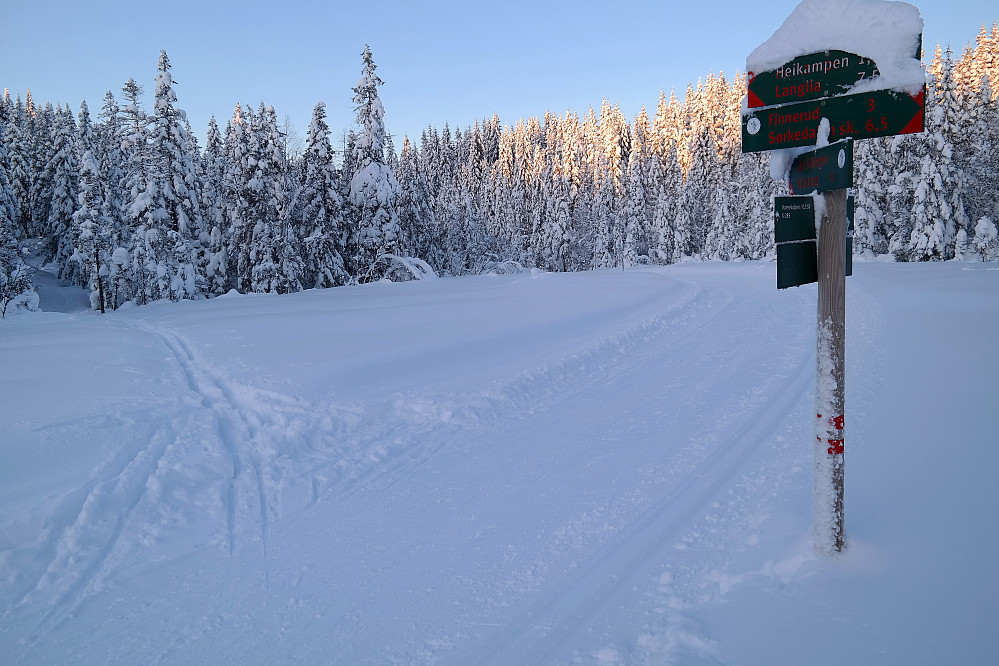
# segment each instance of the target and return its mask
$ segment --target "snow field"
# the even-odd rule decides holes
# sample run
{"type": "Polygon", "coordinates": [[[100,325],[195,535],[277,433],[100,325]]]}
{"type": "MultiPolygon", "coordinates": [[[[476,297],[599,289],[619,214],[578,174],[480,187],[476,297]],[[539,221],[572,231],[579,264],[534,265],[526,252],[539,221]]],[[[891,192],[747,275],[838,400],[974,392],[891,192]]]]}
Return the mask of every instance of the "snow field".
{"type": "Polygon", "coordinates": [[[124,309],[110,315],[41,313],[5,319],[0,330],[4,429],[0,436],[0,654],[8,663],[175,663],[303,661],[329,663],[830,663],[878,654],[879,663],[920,663],[919,654],[985,664],[997,605],[984,592],[996,578],[987,560],[994,537],[976,534],[998,502],[988,476],[988,417],[997,361],[985,351],[999,315],[991,266],[859,264],[848,284],[847,525],[851,549],[838,559],[818,558],[810,545],[814,359],[814,288],[775,292],[772,262],[749,262],[559,275],[540,273],[370,285],[277,297],[258,295],[124,309]],[[926,371],[934,378],[934,402],[954,417],[927,428],[921,404],[926,371]],[[966,443],[944,459],[923,433],[966,443]],[[905,530],[915,523],[947,540],[928,544],[905,530]],[[913,512],[912,484],[933,504],[924,513],[913,512]],[[900,457],[895,448],[902,442],[928,455],[900,457]]]}

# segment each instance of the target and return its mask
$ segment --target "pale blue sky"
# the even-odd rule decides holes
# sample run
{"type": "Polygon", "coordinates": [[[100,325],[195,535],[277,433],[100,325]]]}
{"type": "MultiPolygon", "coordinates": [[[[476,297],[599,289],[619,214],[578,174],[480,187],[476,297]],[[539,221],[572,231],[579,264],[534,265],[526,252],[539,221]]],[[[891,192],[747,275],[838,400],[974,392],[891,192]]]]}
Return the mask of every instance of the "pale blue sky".
{"type": "MultiPolygon", "coordinates": [[[[202,144],[210,115],[214,114],[223,129],[237,103],[270,104],[304,136],[315,102],[324,100],[335,137],[353,125],[352,88],[359,79],[363,46],[370,44],[384,86],[380,89],[389,130],[400,148],[404,133],[416,140],[424,127],[465,127],[496,112],[503,123],[569,109],[583,114],[606,98],[632,118],[644,104],[653,114],[661,88],[682,95],[687,85],[713,71],[730,77],[745,67],[745,57],[775,31],[797,4],[797,0],[658,2],[650,0],[608,0],[604,2],[503,2],[360,0],[353,2],[197,2],[147,3],[92,1],[8,0],[0,10],[0,85],[23,97],[29,87],[36,101],[69,104],[76,112],[85,98],[95,118],[108,88],[121,100],[121,85],[132,76],[144,87],[149,109],[159,49],[166,49],[171,59],[178,98],[202,144]]],[[[917,4],[925,20],[924,45],[930,56],[936,43],[952,44],[957,56],[985,22],[990,30],[999,13],[994,0],[932,1],[917,4]]]]}

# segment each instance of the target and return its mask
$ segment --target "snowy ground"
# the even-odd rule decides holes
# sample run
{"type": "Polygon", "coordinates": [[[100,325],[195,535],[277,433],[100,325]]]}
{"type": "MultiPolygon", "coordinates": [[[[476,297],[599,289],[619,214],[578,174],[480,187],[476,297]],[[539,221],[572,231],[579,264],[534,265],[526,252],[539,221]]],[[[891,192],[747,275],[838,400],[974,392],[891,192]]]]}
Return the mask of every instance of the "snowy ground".
{"type": "Polygon", "coordinates": [[[84,311],[85,298],[45,280],[40,290],[44,312],[0,320],[0,663],[665,664],[992,664],[999,651],[999,566],[996,399],[999,395],[999,269],[983,264],[906,265],[858,262],[848,283],[847,498],[848,552],[834,560],[817,557],[810,546],[815,287],[776,292],[773,262],[684,264],[664,269],[481,277],[342,288],[280,297],[256,295],[124,309],[104,316],[84,311]]]}

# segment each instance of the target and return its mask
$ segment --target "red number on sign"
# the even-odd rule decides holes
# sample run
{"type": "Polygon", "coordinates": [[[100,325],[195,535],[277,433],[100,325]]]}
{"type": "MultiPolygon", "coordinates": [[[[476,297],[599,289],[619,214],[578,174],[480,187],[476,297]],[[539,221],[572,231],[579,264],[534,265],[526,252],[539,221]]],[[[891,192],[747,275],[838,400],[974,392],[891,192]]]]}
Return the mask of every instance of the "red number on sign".
{"type": "Polygon", "coordinates": [[[886,117],[882,117],[879,122],[875,119],[868,119],[866,125],[867,131],[871,132],[878,131],[882,131],[886,129],[888,125],[886,117]]]}
{"type": "Polygon", "coordinates": [[[874,99],[869,99],[868,102],[868,113],[873,113],[875,104],[874,103],[874,99]]]}

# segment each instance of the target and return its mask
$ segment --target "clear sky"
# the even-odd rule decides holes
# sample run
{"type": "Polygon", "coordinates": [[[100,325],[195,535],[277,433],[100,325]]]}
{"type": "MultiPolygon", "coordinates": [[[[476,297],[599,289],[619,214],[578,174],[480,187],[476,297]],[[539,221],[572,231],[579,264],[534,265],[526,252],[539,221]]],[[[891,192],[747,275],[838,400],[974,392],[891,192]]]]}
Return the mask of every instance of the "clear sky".
{"type": "MultiPolygon", "coordinates": [[[[776,30],[797,4],[797,0],[661,2],[649,0],[550,2],[507,0],[497,2],[387,0],[244,2],[143,2],[4,0],[0,9],[0,85],[23,97],[29,87],[36,102],[69,103],[76,113],[83,98],[96,118],[107,89],[121,99],[121,85],[131,76],[145,88],[146,108],[150,108],[159,51],[168,50],[179,100],[202,144],[211,114],[223,129],[236,104],[269,104],[304,137],[315,102],[325,102],[334,137],[354,125],[352,90],[360,75],[362,49],[369,43],[384,85],[380,90],[387,126],[399,149],[405,133],[415,140],[426,126],[463,128],[496,112],[504,124],[552,112],[597,110],[605,97],[632,118],[644,104],[653,114],[661,89],[683,95],[687,85],[712,72],[731,76],[744,70],[746,56],[776,30]]],[[[917,4],[925,20],[924,43],[928,61],[936,44],[952,44],[957,57],[985,22],[988,29],[999,19],[999,7],[994,0],[928,0],[917,4]]]]}

